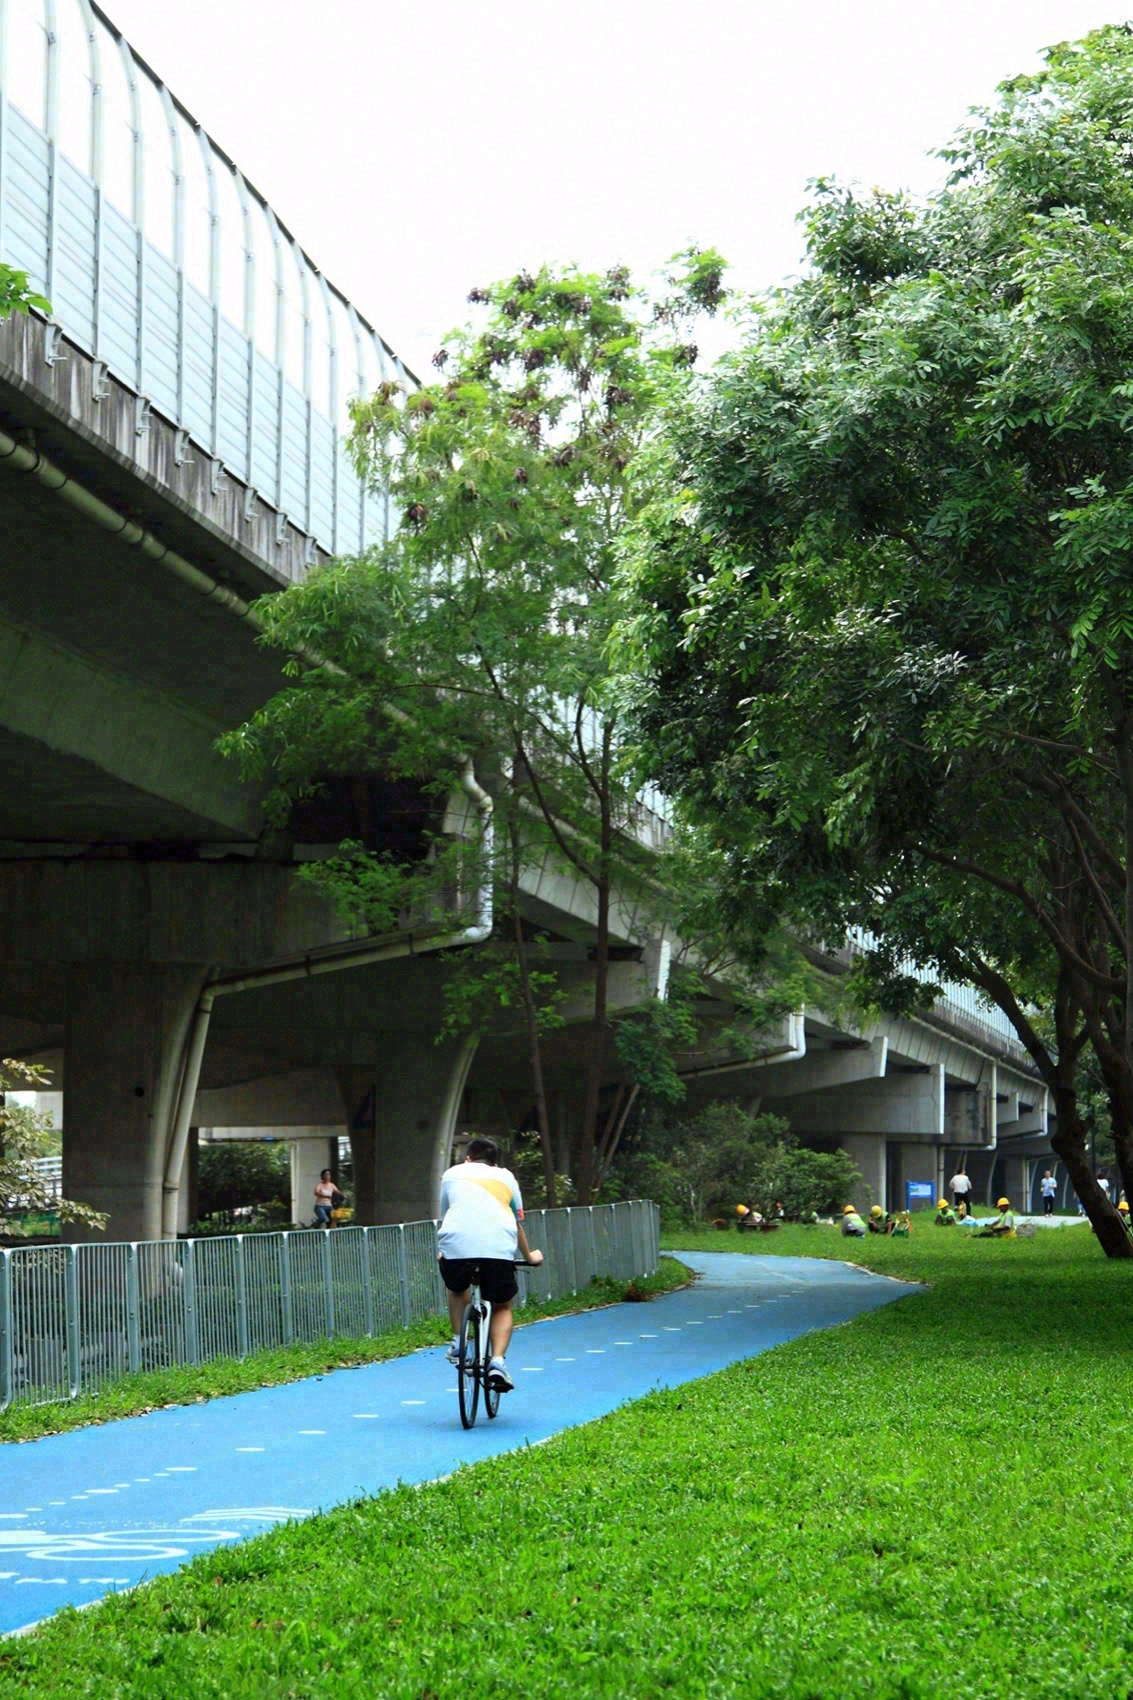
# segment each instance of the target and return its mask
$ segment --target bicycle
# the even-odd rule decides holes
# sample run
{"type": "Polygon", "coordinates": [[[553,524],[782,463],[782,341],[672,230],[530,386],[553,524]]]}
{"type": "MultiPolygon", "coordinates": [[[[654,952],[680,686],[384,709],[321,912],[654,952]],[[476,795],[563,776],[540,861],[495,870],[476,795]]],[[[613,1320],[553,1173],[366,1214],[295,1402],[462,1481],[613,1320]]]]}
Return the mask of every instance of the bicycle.
{"type": "MultiPolygon", "coordinates": [[[[465,1309],[460,1328],[457,1363],[459,1406],[462,1425],[467,1431],[475,1424],[481,1389],[484,1395],[484,1406],[490,1420],[496,1417],[502,1390],[491,1386],[489,1376],[491,1357],[490,1331],[492,1312],[492,1303],[482,1296],[479,1285],[480,1265],[474,1264],[469,1285],[469,1301],[465,1309]]],[[[517,1259],[516,1268],[538,1267],[528,1262],[517,1259]]]]}

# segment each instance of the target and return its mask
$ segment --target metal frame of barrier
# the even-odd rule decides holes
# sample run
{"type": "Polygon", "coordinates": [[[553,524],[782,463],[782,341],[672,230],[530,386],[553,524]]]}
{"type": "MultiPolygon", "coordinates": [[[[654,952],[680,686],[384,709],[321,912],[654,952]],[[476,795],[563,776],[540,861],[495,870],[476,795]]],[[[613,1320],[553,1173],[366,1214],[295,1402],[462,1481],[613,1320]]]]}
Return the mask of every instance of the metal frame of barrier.
{"type": "Polygon", "coordinates": [[[413,375],[347,298],[331,285],[262,196],[136,53],[93,0],[10,0],[0,4],[0,260],[22,270],[53,305],[52,325],[138,396],[139,436],[151,405],[208,458],[259,494],[330,553],[354,553],[389,536],[391,517],[387,498],[364,487],[342,443],[352,397],[371,395],[384,380],[414,385],[413,375]]]}
{"type": "MultiPolygon", "coordinates": [[[[446,1299],[435,1258],[436,1221],[169,1241],[0,1248],[0,1408],[67,1401],[109,1385],[132,1372],[195,1364],[322,1338],[361,1338],[446,1311],[446,1299]]],[[[520,1272],[520,1303],[549,1300],[582,1290],[601,1275],[623,1282],[656,1271],[660,1255],[658,1207],[646,1200],[618,1204],[528,1211],[524,1219],[529,1242],[547,1254],[543,1266],[520,1272]]]]}

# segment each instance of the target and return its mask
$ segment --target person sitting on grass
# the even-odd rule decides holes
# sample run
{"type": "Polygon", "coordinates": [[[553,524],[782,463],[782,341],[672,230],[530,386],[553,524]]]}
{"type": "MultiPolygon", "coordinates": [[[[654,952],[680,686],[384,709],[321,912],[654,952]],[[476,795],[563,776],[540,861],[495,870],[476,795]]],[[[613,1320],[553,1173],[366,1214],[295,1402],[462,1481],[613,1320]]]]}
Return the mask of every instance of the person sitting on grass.
{"type": "Polygon", "coordinates": [[[841,1230],[843,1237],[864,1237],[866,1233],[866,1226],[864,1221],[852,1204],[848,1203],[843,1208],[841,1230]]]}
{"type": "Polygon", "coordinates": [[[890,1236],[897,1237],[907,1237],[911,1229],[911,1218],[909,1210],[890,1213],[887,1219],[887,1231],[890,1236]]]}
{"type": "Polygon", "coordinates": [[[748,1231],[756,1231],[762,1224],[762,1217],[758,1211],[745,1204],[736,1204],[737,1230],[741,1232],[748,1231]]]}
{"type": "Polygon", "coordinates": [[[998,1216],[988,1220],[980,1226],[977,1237],[1016,1237],[1015,1222],[1008,1198],[1002,1196],[997,1202],[998,1216]]]}
{"type": "Polygon", "coordinates": [[[1130,1219],[1130,1208],[1128,1203],[1123,1197],[1118,1206],[1118,1210],[1127,1232],[1133,1238],[1133,1224],[1130,1219]]]}
{"type": "MultiPolygon", "coordinates": [[[[956,1225],[958,1218],[956,1212],[944,1197],[938,1200],[937,1212],[934,1218],[934,1225],[948,1227],[956,1225]]],[[[961,1210],[965,1211],[966,1207],[961,1205],[961,1210]]]]}
{"type": "Polygon", "coordinates": [[[878,1204],[874,1204],[870,1210],[867,1225],[869,1232],[873,1234],[884,1234],[888,1232],[888,1222],[882,1207],[878,1204]]]}

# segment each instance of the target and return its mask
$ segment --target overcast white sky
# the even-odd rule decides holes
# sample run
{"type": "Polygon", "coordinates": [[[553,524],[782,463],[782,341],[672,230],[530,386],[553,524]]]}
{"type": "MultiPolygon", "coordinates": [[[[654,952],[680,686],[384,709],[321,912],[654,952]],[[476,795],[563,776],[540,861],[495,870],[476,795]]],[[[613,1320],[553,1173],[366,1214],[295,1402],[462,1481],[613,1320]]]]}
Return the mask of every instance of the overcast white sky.
{"type": "Polygon", "coordinates": [[[103,0],[112,20],[273,205],[315,261],[419,372],[444,331],[464,318],[467,288],[551,259],[603,268],[620,260],[646,273],[691,239],[724,250],[740,288],[757,289],[797,269],[801,238],[794,219],[813,175],[926,190],[939,179],[940,167],[925,157],[1003,77],[1037,67],[1040,48],[1125,16],[1101,0],[705,0],[681,7],[662,0],[266,0],[103,0]]]}

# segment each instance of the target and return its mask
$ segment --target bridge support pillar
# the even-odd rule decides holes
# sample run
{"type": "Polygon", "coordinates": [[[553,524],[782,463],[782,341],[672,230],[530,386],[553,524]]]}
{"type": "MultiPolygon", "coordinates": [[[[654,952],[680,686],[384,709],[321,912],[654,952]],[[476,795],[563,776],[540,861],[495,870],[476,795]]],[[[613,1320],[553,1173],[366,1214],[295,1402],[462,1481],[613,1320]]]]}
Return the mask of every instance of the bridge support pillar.
{"type": "Polygon", "coordinates": [[[72,964],[67,969],[64,1054],[63,1188],[65,1196],[110,1214],[104,1234],[64,1228],[67,1238],[117,1241],[161,1238],[162,1191],[167,1135],[174,1109],[187,1028],[207,972],[203,965],[89,962],[72,964]]]}
{"type": "Polygon", "coordinates": [[[438,1044],[430,1034],[391,1034],[381,1061],[373,1068],[350,1067],[339,1069],[340,1084],[347,1107],[353,1162],[356,1223],[369,1224],[427,1219],[438,1213],[440,1176],[448,1164],[464,1087],[476,1048],[476,1040],[447,1039],[438,1044]]]}
{"type": "Polygon", "coordinates": [[[889,1208],[886,1193],[886,1169],[887,1143],[883,1135],[846,1135],[841,1142],[842,1147],[860,1171],[864,1188],[868,1189],[867,1202],[880,1204],[884,1208],[889,1208]]]}

